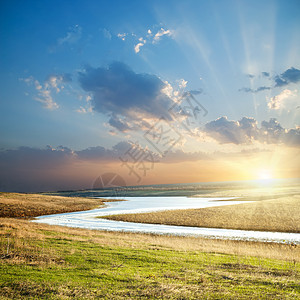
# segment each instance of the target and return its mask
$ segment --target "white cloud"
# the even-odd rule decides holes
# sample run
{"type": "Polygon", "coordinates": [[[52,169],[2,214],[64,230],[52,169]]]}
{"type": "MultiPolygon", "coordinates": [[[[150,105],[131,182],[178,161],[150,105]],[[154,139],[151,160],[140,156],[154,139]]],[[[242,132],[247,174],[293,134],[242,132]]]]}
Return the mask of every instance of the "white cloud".
{"type": "Polygon", "coordinates": [[[53,98],[52,93],[55,92],[56,94],[60,92],[64,89],[64,83],[66,83],[72,80],[70,75],[68,74],[64,74],[60,75],[50,75],[44,83],[41,83],[32,76],[31,76],[27,78],[21,78],[20,80],[24,81],[25,83],[29,85],[33,85],[35,89],[37,92],[37,96],[34,97],[35,100],[43,104],[43,105],[46,109],[53,110],[54,110],[60,107],[59,106],[55,101],[53,98]]]}
{"type": "Polygon", "coordinates": [[[76,112],[85,114],[86,113],[88,112],[87,109],[81,106],[80,107],[80,108],[76,110],[76,112]]]}
{"type": "Polygon", "coordinates": [[[181,79],[178,81],[179,85],[180,90],[181,89],[185,89],[187,86],[188,81],[184,80],[185,79],[181,79]]]}
{"type": "Polygon", "coordinates": [[[161,37],[165,35],[170,36],[174,33],[172,31],[168,29],[168,30],[163,29],[165,28],[161,28],[155,35],[153,39],[153,43],[158,42],[161,38],[161,37]]]}
{"type": "MultiPolygon", "coordinates": [[[[75,110],[75,111],[79,113],[86,114],[86,113],[90,113],[94,110],[93,109],[91,105],[92,96],[88,95],[86,96],[85,97],[86,104],[84,108],[84,106],[79,106],[81,107],[75,110]]],[[[84,96],[81,96],[81,101],[83,97],[84,96]]]]}
{"type": "Polygon", "coordinates": [[[286,101],[293,98],[297,97],[297,90],[292,91],[288,89],[284,89],[281,93],[275,96],[270,98],[268,101],[268,107],[271,109],[277,110],[283,108],[284,108],[286,101]]]}
{"type": "Polygon", "coordinates": [[[47,89],[44,89],[40,91],[37,97],[35,97],[35,100],[41,103],[42,103],[45,108],[50,110],[54,110],[59,108],[59,106],[53,99],[51,95],[51,91],[47,89]]]}
{"type": "Polygon", "coordinates": [[[165,30],[164,28],[160,28],[156,33],[155,35],[150,28],[147,31],[146,37],[140,37],[138,38],[136,34],[132,33],[131,34],[127,33],[119,33],[118,32],[117,37],[125,41],[127,37],[131,35],[136,42],[134,46],[134,49],[135,53],[139,53],[141,51],[141,47],[142,47],[147,43],[151,43],[153,44],[158,43],[163,36],[171,36],[175,33],[174,32],[173,30],[165,30]]]}
{"type": "Polygon", "coordinates": [[[62,81],[62,77],[53,75],[48,78],[48,83],[45,84],[49,84],[57,93],[61,92],[59,91],[64,88],[64,87],[65,86],[61,85],[62,81]]]}
{"type": "Polygon", "coordinates": [[[124,41],[125,41],[127,34],[128,33],[119,33],[118,32],[117,37],[123,40],[124,41]]]}
{"type": "Polygon", "coordinates": [[[135,53],[139,53],[140,52],[140,48],[145,45],[143,44],[145,43],[138,43],[137,46],[136,44],[134,48],[135,52],[135,53]]]}

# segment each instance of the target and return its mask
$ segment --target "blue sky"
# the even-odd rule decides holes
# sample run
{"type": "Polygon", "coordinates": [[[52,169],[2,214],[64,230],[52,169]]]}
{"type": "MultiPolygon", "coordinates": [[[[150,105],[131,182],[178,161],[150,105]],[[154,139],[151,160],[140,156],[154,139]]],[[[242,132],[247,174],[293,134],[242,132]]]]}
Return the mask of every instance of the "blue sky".
{"type": "MultiPolygon", "coordinates": [[[[175,145],[171,152],[180,152],[176,163],[185,162],[184,155],[201,152],[210,154],[222,151],[239,153],[256,149],[260,151],[283,151],[299,155],[299,146],[300,54],[300,6],[299,1],[87,1],[2,1],[0,13],[1,30],[0,91],[0,159],[5,169],[19,171],[23,164],[11,166],[7,155],[31,157],[24,149],[48,151],[47,145],[51,146],[52,151],[61,151],[65,147],[78,158],[80,150],[101,147],[110,152],[116,144],[134,142],[155,152],[155,147],[144,138],[145,132],[163,116],[180,131],[183,141],[175,145]],[[177,101],[181,101],[188,92],[208,113],[198,123],[182,129],[168,113],[168,109],[177,101]]],[[[294,168],[287,177],[293,176],[300,170],[294,168]]],[[[156,183],[152,177],[146,183],[156,183]]],[[[206,180],[204,174],[198,180],[206,180]]],[[[103,158],[100,150],[98,160],[103,158]]],[[[38,163],[32,158],[32,165],[38,163]]]]}

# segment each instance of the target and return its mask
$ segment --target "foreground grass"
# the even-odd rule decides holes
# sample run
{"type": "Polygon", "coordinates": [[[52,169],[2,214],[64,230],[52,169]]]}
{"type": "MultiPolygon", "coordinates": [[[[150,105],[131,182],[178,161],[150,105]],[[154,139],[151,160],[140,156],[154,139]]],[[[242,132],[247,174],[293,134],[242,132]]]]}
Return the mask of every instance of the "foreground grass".
{"type": "Polygon", "coordinates": [[[236,229],[249,230],[266,231],[289,232],[300,233],[300,195],[287,196],[282,196],[272,200],[264,200],[234,205],[198,209],[178,210],[172,210],[159,212],[105,216],[106,219],[121,221],[144,223],[161,224],[198,227],[236,229]]]}
{"type": "Polygon", "coordinates": [[[0,193],[0,217],[30,218],[42,215],[48,215],[53,214],[87,210],[92,209],[104,204],[107,200],[101,199],[83,198],[71,197],[49,196],[37,194],[4,193],[0,193]]]}
{"type": "Polygon", "coordinates": [[[243,242],[209,240],[187,237],[175,237],[122,233],[113,233],[58,227],[6,218],[0,220],[1,227],[0,244],[0,296],[4,299],[19,299],[23,298],[42,299],[91,299],[95,298],[114,299],[229,299],[296,299],[300,298],[299,247],[284,245],[243,242]],[[260,258],[242,254],[245,249],[255,249],[263,256],[274,253],[282,252],[284,260],[260,258]],[[240,255],[226,254],[226,243],[228,252],[235,252],[240,255]]]}

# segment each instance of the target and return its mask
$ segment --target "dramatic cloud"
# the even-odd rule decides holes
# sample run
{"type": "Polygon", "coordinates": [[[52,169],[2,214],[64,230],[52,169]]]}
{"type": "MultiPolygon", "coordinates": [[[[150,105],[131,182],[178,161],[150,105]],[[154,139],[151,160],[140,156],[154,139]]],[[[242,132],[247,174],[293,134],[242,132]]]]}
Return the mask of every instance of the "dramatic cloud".
{"type": "Polygon", "coordinates": [[[60,146],[55,149],[48,145],[45,149],[32,148],[28,147],[21,147],[16,150],[9,150],[1,151],[1,163],[5,162],[11,165],[12,167],[17,166],[22,166],[22,168],[31,170],[33,169],[48,168],[52,169],[62,164],[63,165],[67,163],[74,158],[75,153],[70,149],[66,147],[60,146]],[[36,162],[33,164],[32,162],[36,162]]]}
{"type": "Polygon", "coordinates": [[[127,121],[123,118],[123,119],[119,117],[115,114],[114,115],[113,113],[108,122],[111,126],[122,132],[126,132],[132,130],[134,130],[133,129],[127,121]]]}
{"type": "Polygon", "coordinates": [[[169,119],[170,117],[168,110],[173,103],[170,97],[167,96],[165,91],[167,84],[154,75],[146,74],[140,74],[136,73],[123,63],[115,62],[107,68],[95,68],[89,67],[83,72],[79,73],[79,80],[82,87],[85,91],[92,93],[92,101],[93,109],[100,113],[105,113],[111,116],[109,124],[122,131],[129,130],[132,126],[135,122],[140,122],[146,119],[158,119],[162,116],[169,119]],[[132,125],[128,125],[130,122],[132,125]]]}
{"type": "Polygon", "coordinates": [[[92,187],[92,183],[97,176],[103,172],[104,166],[110,162],[120,162],[119,156],[129,149],[131,143],[123,142],[109,149],[100,146],[90,148],[77,152],[62,146],[55,148],[48,146],[44,149],[25,147],[0,151],[0,191],[15,191],[24,192],[73,189],[92,187]]]}
{"type": "Polygon", "coordinates": [[[204,130],[208,135],[216,140],[221,143],[225,143],[244,144],[251,143],[253,139],[256,139],[257,131],[257,123],[255,119],[251,118],[244,117],[239,121],[230,121],[225,117],[221,117],[214,121],[212,121],[206,124],[204,130]]]}
{"type": "Polygon", "coordinates": [[[275,87],[280,87],[285,86],[291,83],[296,83],[300,82],[300,70],[292,67],[291,68],[287,70],[281,74],[275,77],[275,87]]]}
{"type": "Polygon", "coordinates": [[[288,89],[285,89],[278,95],[270,98],[268,102],[268,106],[270,109],[277,110],[283,107],[286,100],[297,97],[297,90],[292,91],[288,89]]]}
{"type": "Polygon", "coordinates": [[[72,187],[72,180],[74,177],[67,177],[66,174],[69,167],[73,164],[76,157],[73,151],[64,147],[59,147],[55,150],[49,146],[44,149],[40,149],[25,147],[21,147],[15,150],[10,150],[0,151],[0,191],[18,191],[23,192],[40,191],[55,190],[68,187],[72,187]]]}
{"type": "Polygon", "coordinates": [[[123,141],[108,149],[101,146],[92,147],[79,151],[72,151],[71,149],[61,146],[55,149],[49,146],[43,149],[23,147],[13,150],[0,150],[0,190],[5,191],[28,192],[47,191],[51,190],[82,189],[91,188],[95,180],[101,173],[105,173],[105,170],[111,163],[119,174],[129,174],[124,163],[130,163],[137,171],[141,170],[141,176],[143,176],[143,164],[147,164],[147,168],[152,166],[156,163],[179,163],[185,161],[195,161],[209,158],[201,152],[186,153],[181,150],[169,153],[168,157],[162,159],[147,148],[135,143],[128,141],[123,141]]]}
{"type": "Polygon", "coordinates": [[[202,152],[186,152],[178,149],[173,151],[169,151],[167,155],[162,159],[157,153],[153,152],[146,147],[142,147],[140,144],[127,141],[123,141],[118,143],[110,149],[107,149],[101,146],[93,147],[80,151],[75,152],[78,158],[82,160],[90,160],[97,161],[101,160],[108,161],[113,161],[122,162],[121,159],[127,160],[132,162],[136,162],[134,157],[142,157],[143,154],[147,154],[151,156],[153,161],[163,163],[178,163],[186,161],[195,161],[205,159],[210,159],[208,155],[202,152]],[[130,155],[127,154],[130,152],[130,155]]]}
{"type": "Polygon", "coordinates": [[[222,117],[218,119],[210,122],[205,125],[204,130],[205,133],[220,143],[232,143],[237,145],[242,144],[250,144],[256,141],[261,143],[274,144],[285,144],[289,146],[300,146],[300,128],[292,129],[284,129],[276,119],[272,118],[268,121],[263,121],[261,124],[261,128],[258,128],[256,119],[245,117],[238,121],[231,121],[226,118],[228,117],[222,117]]]}

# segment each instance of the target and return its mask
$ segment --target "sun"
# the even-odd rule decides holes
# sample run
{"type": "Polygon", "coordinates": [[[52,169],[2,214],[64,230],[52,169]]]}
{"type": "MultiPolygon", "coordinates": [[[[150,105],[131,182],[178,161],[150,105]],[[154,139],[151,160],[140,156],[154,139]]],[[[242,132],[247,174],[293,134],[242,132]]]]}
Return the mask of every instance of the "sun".
{"type": "Polygon", "coordinates": [[[262,181],[268,181],[273,179],[271,170],[267,169],[262,169],[258,171],[258,179],[262,181]]]}

